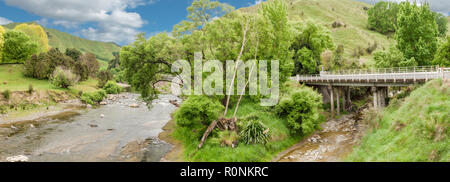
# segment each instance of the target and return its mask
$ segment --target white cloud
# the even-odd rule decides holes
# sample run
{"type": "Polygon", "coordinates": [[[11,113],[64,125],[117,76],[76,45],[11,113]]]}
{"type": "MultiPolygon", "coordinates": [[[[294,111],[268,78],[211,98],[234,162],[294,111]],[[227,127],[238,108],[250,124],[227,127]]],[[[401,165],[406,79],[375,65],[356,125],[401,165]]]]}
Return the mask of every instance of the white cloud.
{"type": "Polygon", "coordinates": [[[5,25],[11,23],[12,23],[14,22],[6,18],[0,17],[0,25],[5,25]]]}
{"type": "Polygon", "coordinates": [[[265,1],[263,0],[255,0],[255,5],[259,4],[265,1]]]}
{"type": "Polygon", "coordinates": [[[102,41],[111,41],[119,43],[128,43],[132,41],[140,28],[145,24],[145,22],[138,13],[128,11],[139,6],[155,3],[158,0],[5,0],[6,4],[18,7],[36,15],[43,17],[42,22],[49,23],[49,19],[53,20],[52,24],[62,26],[66,28],[78,28],[80,24],[87,23],[94,23],[96,27],[91,27],[80,31],[83,36],[90,39],[102,41]]]}

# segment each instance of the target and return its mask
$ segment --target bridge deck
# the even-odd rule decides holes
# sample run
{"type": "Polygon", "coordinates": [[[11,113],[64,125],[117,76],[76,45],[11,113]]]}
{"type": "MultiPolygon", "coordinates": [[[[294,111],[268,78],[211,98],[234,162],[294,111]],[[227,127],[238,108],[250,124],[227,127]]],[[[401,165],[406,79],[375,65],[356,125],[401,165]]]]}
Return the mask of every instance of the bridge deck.
{"type": "Polygon", "coordinates": [[[348,70],[329,73],[327,72],[323,72],[318,75],[299,75],[290,79],[310,85],[324,85],[347,86],[404,86],[416,83],[423,83],[429,80],[437,78],[450,78],[450,68],[426,67],[407,67],[403,68],[394,68],[371,70],[348,70]]]}

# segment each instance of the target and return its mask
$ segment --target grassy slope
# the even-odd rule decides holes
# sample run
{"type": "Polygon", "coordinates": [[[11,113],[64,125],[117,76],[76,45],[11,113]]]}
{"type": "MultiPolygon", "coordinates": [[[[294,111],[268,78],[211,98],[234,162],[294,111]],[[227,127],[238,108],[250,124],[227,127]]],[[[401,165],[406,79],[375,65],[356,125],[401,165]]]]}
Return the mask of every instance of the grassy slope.
{"type": "MultiPolygon", "coordinates": [[[[113,43],[109,43],[89,40],[80,38],[69,34],[64,32],[59,31],[55,29],[51,29],[45,28],[45,30],[49,35],[49,43],[50,47],[58,48],[63,51],[67,48],[76,48],[84,52],[90,52],[95,54],[99,60],[104,61],[108,61],[114,58],[113,57],[112,52],[120,52],[120,47],[113,43]]],[[[13,23],[3,26],[9,29],[13,29],[13,28],[20,23],[13,23]]]]}
{"type": "MultiPolygon", "coordinates": [[[[240,143],[236,148],[226,147],[222,147],[211,141],[215,136],[211,135],[205,143],[203,149],[196,151],[196,150],[203,132],[192,132],[192,130],[181,127],[174,126],[173,133],[168,134],[183,144],[183,161],[193,161],[202,162],[206,161],[211,162],[255,162],[270,161],[280,152],[297,143],[301,140],[302,136],[298,135],[291,135],[287,123],[286,119],[280,117],[270,112],[270,108],[260,106],[258,102],[253,102],[247,98],[242,100],[237,113],[237,118],[244,118],[250,115],[257,115],[264,124],[269,127],[272,133],[272,139],[267,145],[247,145],[240,143]]],[[[288,93],[297,90],[300,85],[294,82],[288,82],[283,93],[288,93]]],[[[227,118],[232,118],[234,111],[234,103],[232,103],[228,113],[227,118]]],[[[322,118],[323,121],[326,118],[322,118]]]]}
{"type": "MultiPolygon", "coordinates": [[[[270,128],[275,139],[266,145],[252,145],[238,144],[237,148],[223,147],[217,144],[215,144],[211,141],[214,136],[210,136],[201,150],[196,151],[197,146],[203,132],[193,132],[189,129],[177,127],[171,136],[183,143],[184,153],[183,159],[186,161],[209,162],[252,162],[271,161],[275,155],[298,142],[299,142],[300,138],[299,136],[289,136],[289,130],[286,125],[286,121],[267,111],[256,103],[244,102],[239,105],[239,110],[237,114],[238,117],[244,117],[250,114],[256,114],[262,118],[261,121],[270,128]]],[[[230,111],[234,111],[232,108],[230,111]]]]}
{"type": "Polygon", "coordinates": [[[97,82],[96,80],[90,80],[79,83],[77,85],[73,86],[68,89],[62,89],[54,86],[47,80],[40,80],[32,78],[25,77],[22,72],[24,67],[21,65],[15,64],[13,65],[0,65],[0,92],[5,90],[16,91],[24,91],[28,90],[29,85],[32,84],[34,89],[39,90],[65,90],[70,92],[76,94],[80,91],[87,92],[91,92],[97,90],[96,86],[97,82]],[[3,83],[6,82],[6,84],[3,83]]]}
{"type": "Polygon", "coordinates": [[[352,154],[348,158],[349,161],[443,161],[450,162],[450,89],[449,91],[450,81],[444,82],[440,80],[433,80],[414,91],[400,104],[392,105],[386,108],[381,117],[377,121],[377,126],[364,137],[360,146],[356,147],[352,154]]]}
{"type": "MultiPolygon", "coordinates": [[[[368,16],[363,7],[371,7],[372,5],[352,0],[287,0],[289,10],[289,17],[290,21],[304,21],[309,20],[325,26],[330,30],[336,46],[340,44],[344,45],[345,53],[344,57],[353,58],[352,56],[353,50],[359,46],[363,48],[367,48],[369,43],[373,43],[376,41],[378,44],[378,49],[388,48],[396,42],[392,39],[388,39],[387,36],[367,29],[367,20],[368,16]],[[330,27],[332,23],[337,20],[347,25],[347,27],[335,28],[330,27]]],[[[371,55],[361,57],[361,62],[366,62],[367,60],[371,60],[371,55]]],[[[260,6],[255,6],[248,8],[243,8],[243,11],[253,11],[260,6]]]]}

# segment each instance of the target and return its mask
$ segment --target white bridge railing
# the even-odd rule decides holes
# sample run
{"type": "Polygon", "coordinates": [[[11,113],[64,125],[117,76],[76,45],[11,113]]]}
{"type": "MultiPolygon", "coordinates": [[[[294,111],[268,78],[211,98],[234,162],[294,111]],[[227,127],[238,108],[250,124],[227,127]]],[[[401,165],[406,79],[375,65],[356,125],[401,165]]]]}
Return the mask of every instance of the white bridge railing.
{"type": "Polygon", "coordinates": [[[450,68],[441,68],[437,66],[418,66],[414,67],[405,67],[387,68],[365,69],[361,69],[343,70],[327,72],[324,71],[319,74],[313,75],[298,75],[295,77],[293,77],[290,79],[305,82],[370,82],[383,82],[388,83],[392,82],[394,83],[423,81],[427,81],[431,79],[440,78],[450,78],[450,68]]]}

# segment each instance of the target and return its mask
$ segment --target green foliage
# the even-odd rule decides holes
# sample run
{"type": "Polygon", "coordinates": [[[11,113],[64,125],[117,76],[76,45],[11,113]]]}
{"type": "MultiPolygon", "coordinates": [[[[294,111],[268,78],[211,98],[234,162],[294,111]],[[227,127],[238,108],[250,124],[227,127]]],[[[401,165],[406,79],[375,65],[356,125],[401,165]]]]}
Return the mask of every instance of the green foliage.
{"type": "Polygon", "coordinates": [[[443,67],[449,67],[450,65],[450,37],[447,37],[447,41],[441,44],[436,53],[434,57],[433,64],[434,65],[439,65],[443,67]]]}
{"type": "Polygon", "coordinates": [[[103,88],[106,92],[108,94],[119,94],[122,90],[122,89],[119,85],[118,86],[116,82],[112,81],[108,81],[103,88]]]}
{"type": "Polygon", "coordinates": [[[69,57],[60,52],[59,49],[52,49],[46,53],[42,53],[38,56],[34,55],[24,63],[25,71],[24,69],[24,74],[29,77],[33,77],[39,79],[45,79],[50,78],[50,77],[54,72],[57,67],[61,67],[64,69],[68,70],[72,70],[74,63],[74,61],[69,57]]]}
{"type": "Polygon", "coordinates": [[[79,59],[80,62],[87,65],[88,72],[90,76],[94,77],[96,76],[98,71],[100,67],[100,65],[98,61],[97,60],[96,56],[92,53],[84,53],[79,59]]]}
{"type": "Polygon", "coordinates": [[[292,42],[291,49],[295,51],[294,57],[295,67],[294,74],[313,74],[319,72],[319,65],[321,64],[320,55],[327,49],[332,49],[334,47],[330,32],[323,26],[317,25],[310,21],[308,21],[304,26],[295,25],[296,32],[296,36],[293,43],[292,42]]]}
{"type": "Polygon", "coordinates": [[[118,52],[114,52],[113,55],[114,55],[114,59],[110,60],[108,64],[108,70],[119,68],[120,64],[120,53],[118,52]]]}
{"type": "MultiPolygon", "coordinates": [[[[238,144],[235,148],[218,145],[222,139],[233,141],[232,138],[236,134],[234,132],[221,134],[221,132],[213,133],[206,141],[201,150],[198,150],[198,145],[202,136],[203,132],[186,127],[175,126],[175,130],[171,135],[183,144],[183,160],[187,161],[210,162],[255,162],[270,161],[281,152],[300,141],[300,136],[296,135],[289,135],[289,129],[286,125],[286,120],[279,117],[272,113],[267,111],[267,108],[259,106],[259,102],[249,102],[249,100],[245,100],[239,105],[239,109],[236,116],[239,118],[245,118],[245,120],[256,119],[260,121],[271,130],[272,136],[273,139],[264,145],[262,144],[255,144],[249,145],[242,143],[238,144]],[[251,115],[258,116],[247,119],[251,115]]],[[[227,117],[232,117],[233,113],[231,112],[227,117]]],[[[176,118],[173,119],[176,123],[176,118]]]]}
{"type": "Polygon", "coordinates": [[[34,92],[34,88],[32,83],[30,83],[28,87],[28,90],[27,90],[29,94],[32,94],[34,92]]]}
{"type": "Polygon", "coordinates": [[[271,130],[264,125],[264,124],[257,120],[251,120],[246,122],[246,123],[239,133],[240,139],[242,141],[246,144],[265,144],[269,142],[271,136],[270,131],[271,130]]]}
{"type": "Polygon", "coordinates": [[[286,2],[282,0],[274,0],[269,2],[262,5],[261,15],[265,18],[259,23],[259,25],[255,31],[259,34],[258,38],[259,42],[259,49],[258,53],[261,54],[257,59],[260,60],[280,60],[280,83],[285,82],[292,74],[294,67],[294,63],[292,60],[293,53],[290,49],[292,43],[291,41],[294,37],[290,26],[288,22],[288,10],[286,2]]]}
{"type": "Polygon", "coordinates": [[[221,112],[224,108],[219,101],[210,98],[205,96],[191,96],[185,101],[184,101],[180,108],[175,113],[174,117],[178,126],[193,128],[197,129],[208,125],[219,117],[221,112]]]}
{"type": "Polygon", "coordinates": [[[439,36],[443,37],[446,36],[448,30],[447,23],[448,25],[448,21],[447,17],[439,13],[433,12],[435,14],[435,18],[438,28],[438,32],[439,36]]]}
{"type": "Polygon", "coordinates": [[[351,154],[347,158],[348,161],[356,161],[373,162],[377,161],[404,162],[428,162],[437,161],[446,162],[450,161],[450,153],[448,149],[450,148],[450,119],[450,113],[448,112],[450,109],[449,82],[438,79],[436,79],[415,90],[399,104],[391,105],[384,109],[374,121],[376,122],[363,138],[360,145],[355,147],[351,154]]]}
{"type": "Polygon", "coordinates": [[[275,111],[279,116],[286,117],[288,121],[288,125],[292,130],[293,133],[299,133],[305,135],[312,133],[315,129],[319,127],[320,117],[320,110],[322,107],[322,98],[320,94],[319,94],[311,88],[307,87],[302,87],[298,91],[293,93],[286,98],[281,99],[279,105],[275,106],[275,111]]]}
{"type": "Polygon", "coordinates": [[[98,87],[100,88],[104,88],[105,86],[108,82],[109,81],[113,79],[113,74],[108,70],[100,70],[98,73],[97,77],[99,81],[98,83],[98,87]]]}
{"type": "Polygon", "coordinates": [[[0,63],[2,63],[2,57],[4,42],[4,36],[5,30],[1,25],[0,27],[0,63]]]}
{"type": "Polygon", "coordinates": [[[431,63],[432,60],[437,48],[437,36],[438,32],[434,14],[431,11],[428,4],[426,3],[420,6],[415,3],[414,4],[406,3],[402,3],[400,6],[400,11],[398,17],[398,28],[396,32],[397,47],[404,55],[406,59],[415,58],[419,66],[432,64],[431,63]]]}
{"type": "Polygon", "coordinates": [[[75,48],[66,48],[65,51],[65,55],[70,57],[73,59],[71,60],[77,61],[83,54],[82,52],[75,48]]]}
{"type": "Polygon", "coordinates": [[[29,36],[31,40],[37,44],[37,49],[38,53],[41,53],[46,52],[49,50],[49,46],[48,44],[49,40],[48,39],[47,34],[41,26],[36,24],[21,24],[17,26],[13,29],[15,30],[23,32],[29,36]]]}
{"type": "Polygon", "coordinates": [[[385,51],[378,51],[374,53],[374,57],[373,57],[375,64],[376,68],[383,68],[400,67],[417,66],[418,64],[414,58],[408,59],[405,58],[402,52],[400,52],[397,48],[393,47],[392,46],[389,50],[385,51]]]}
{"type": "Polygon", "coordinates": [[[383,1],[376,3],[373,7],[368,10],[368,28],[384,34],[387,33],[391,32],[395,32],[397,24],[397,17],[399,10],[399,6],[400,5],[395,2],[386,2],[383,1]]]}
{"type": "Polygon", "coordinates": [[[170,70],[172,62],[176,61],[178,57],[176,51],[172,48],[176,47],[178,40],[170,36],[166,33],[161,33],[146,40],[144,34],[139,34],[135,42],[127,46],[122,47],[120,55],[121,63],[121,67],[123,68],[125,80],[134,88],[141,93],[143,100],[149,103],[156,98],[158,92],[154,85],[161,79],[162,74],[173,74],[170,70]]]}
{"type": "Polygon", "coordinates": [[[11,92],[10,90],[6,90],[2,92],[3,97],[7,100],[11,99],[10,98],[11,92]]]}
{"type": "Polygon", "coordinates": [[[197,30],[207,23],[211,21],[215,17],[219,17],[229,13],[235,9],[231,6],[225,3],[220,3],[219,1],[201,0],[194,0],[191,5],[187,9],[188,13],[187,17],[189,21],[183,21],[178,24],[174,26],[174,34],[178,36],[178,35],[182,35],[188,33],[192,33],[193,30],[197,30]]]}
{"type": "Polygon", "coordinates": [[[107,94],[105,90],[98,90],[98,91],[90,93],[83,93],[81,97],[81,101],[87,104],[93,105],[96,104],[100,103],[103,99],[107,97],[107,94]]]}
{"type": "Polygon", "coordinates": [[[11,30],[6,32],[3,36],[4,37],[4,41],[2,53],[2,59],[0,63],[23,63],[34,54],[37,52],[37,44],[32,41],[31,40],[25,33],[19,31],[11,30]]]}
{"type": "Polygon", "coordinates": [[[79,78],[73,73],[69,70],[61,68],[62,67],[57,67],[54,72],[51,78],[51,80],[52,84],[58,87],[63,88],[68,88],[69,86],[73,86],[74,84],[78,82],[79,78]]]}

